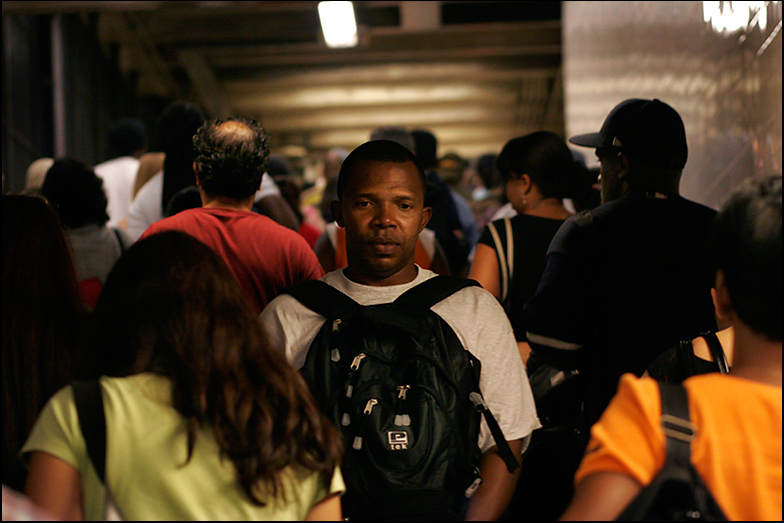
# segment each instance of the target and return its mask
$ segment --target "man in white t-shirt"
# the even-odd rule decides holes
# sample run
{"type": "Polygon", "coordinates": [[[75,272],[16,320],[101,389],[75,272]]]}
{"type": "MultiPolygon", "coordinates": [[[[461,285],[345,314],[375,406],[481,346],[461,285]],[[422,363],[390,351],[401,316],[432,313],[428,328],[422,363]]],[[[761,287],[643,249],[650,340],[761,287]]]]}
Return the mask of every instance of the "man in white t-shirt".
{"type": "MultiPolygon", "coordinates": [[[[424,206],[425,177],[412,152],[392,141],[378,140],[369,142],[355,149],[343,163],[338,182],[338,201],[333,203],[332,211],[339,226],[345,227],[348,266],[326,274],[323,280],[364,306],[392,302],[405,291],[436,275],[417,266],[413,260],[418,236],[430,218],[431,210],[424,206]]],[[[443,318],[455,332],[465,348],[481,361],[480,389],[516,456],[521,455],[533,430],[541,426],[537,417],[530,387],[508,319],[495,297],[479,287],[467,287],[433,306],[432,310],[443,318]]],[[[295,367],[302,368],[310,345],[327,318],[308,309],[292,296],[284,294],[277,297],[262,312],[260,320],[272,346],[281,348],[295,367]]],[[[488,428],[483,419],[478,443],[483,455],[480,466],[481,484],[469,501],[466,518],[487,520],[500,518],[511,499],[519,472],[510,473],[500,455],[488,428]]]]}
{"type": "Polygon", "coordinates": [[[140,156],[147,151],[147,134],[145,124],[139,119],[124,119],[113,126],[109,134],[110,155],[111,159],[95,166],[94,171],[103,180],[104,188],[108,201],[107,210],[109,217],[108,226],[127,230],[128,218],[136,175],[139,168],[140,156]]]}

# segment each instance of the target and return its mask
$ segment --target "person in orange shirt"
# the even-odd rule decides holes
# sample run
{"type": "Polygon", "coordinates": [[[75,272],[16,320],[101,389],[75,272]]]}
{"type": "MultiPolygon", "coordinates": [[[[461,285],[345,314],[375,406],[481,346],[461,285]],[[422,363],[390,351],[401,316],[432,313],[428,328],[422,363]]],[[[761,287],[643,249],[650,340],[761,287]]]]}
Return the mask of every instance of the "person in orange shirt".
{"type": "MultiPolygon", "coordinates": [[[[692,462],[728,518],[734,520],[782,520],[782,209],[781,179],[779,175],[748,181],[733,194],[717,217],[711,243],[716,272],[715,284],[717,316],[733,325],[733,365],[730,374],[708,373],[684,380],[689,397],[690,416],[698,431],[691,445],[692,462]]],[[[571,503],[561,520],[607,520],[616,518],[661,469],[665,459],[665,437],[660,427],[661,406],[656,381],[627,374],[621,378],[618,392],[600,420],[593,426],[591,440],[575,479],[576,491],[571,503]]]]}

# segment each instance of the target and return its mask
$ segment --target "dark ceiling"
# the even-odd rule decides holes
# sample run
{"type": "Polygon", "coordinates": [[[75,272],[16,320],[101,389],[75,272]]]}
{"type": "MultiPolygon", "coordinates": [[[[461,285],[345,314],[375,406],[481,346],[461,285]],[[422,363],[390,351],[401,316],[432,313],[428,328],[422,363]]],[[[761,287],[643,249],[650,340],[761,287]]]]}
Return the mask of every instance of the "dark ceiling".
{"type": "Polygon", "coordinates": [[[105,51],[116,59],[123,73],[136,80],[140,95],[168,98],[188,98],[198,102],[213,116],[244,115],[259,118],[272,136],[274,145],[297,145],[316,152],[335,146],[351,148],[366,140],[374,126],[391,125],[432,129],[440,141],[439,153],[454,151],[468,157],[497,150],[511,137],[543,128],[563,133],[563,102],[561,78],[561,1],[476,2],[354,1],[360,39],[358,47],[332,50],[325,45],[320,28],[316,1],[243,1],[171,2],[151,1],[23,2],[3,1],[3,15],[80,12],[92,18],[105,51]]]}

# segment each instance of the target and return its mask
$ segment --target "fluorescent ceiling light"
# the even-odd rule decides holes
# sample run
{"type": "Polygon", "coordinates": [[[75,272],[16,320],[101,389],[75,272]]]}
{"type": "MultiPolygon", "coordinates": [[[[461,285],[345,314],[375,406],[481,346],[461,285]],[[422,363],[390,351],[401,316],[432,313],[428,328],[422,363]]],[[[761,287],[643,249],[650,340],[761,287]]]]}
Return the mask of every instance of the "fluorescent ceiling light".
{"type": "Polygon", "coordinates": [[[357,28],[354,14],[353,3],[349,1],[323,1],[318,3],[318,9],[323,33],[326,42],[328,46],[333,48],[342,47],[355,47],[358,43],[357,28]]]}

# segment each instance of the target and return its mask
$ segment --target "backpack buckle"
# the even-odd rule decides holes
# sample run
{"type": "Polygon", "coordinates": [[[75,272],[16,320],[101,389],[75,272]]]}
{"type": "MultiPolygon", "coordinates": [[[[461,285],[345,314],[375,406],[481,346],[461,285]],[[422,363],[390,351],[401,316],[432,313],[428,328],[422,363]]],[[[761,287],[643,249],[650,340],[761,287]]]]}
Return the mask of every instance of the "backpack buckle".
{"type": "Polygon", "coordinates": [[[663,414],[661,417],[661,426],[664,433],[667,437],[671,437],[684,442],[689,443],[694,439],[696,432],[696,427],[691,421],[667,414],[663,414]]]}

